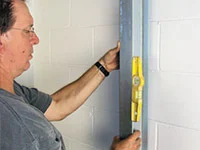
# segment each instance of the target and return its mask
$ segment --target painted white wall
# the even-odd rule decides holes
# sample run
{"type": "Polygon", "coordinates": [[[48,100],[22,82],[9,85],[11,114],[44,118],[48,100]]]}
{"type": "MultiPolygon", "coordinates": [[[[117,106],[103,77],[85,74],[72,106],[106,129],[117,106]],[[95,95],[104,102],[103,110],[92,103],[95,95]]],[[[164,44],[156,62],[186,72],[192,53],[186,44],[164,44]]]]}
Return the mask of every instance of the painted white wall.
{"type": "MultiPolygon", "coordinates": [[[[40,44],[35,47],[33,67],[33,76],[34,86],[43,91],[50,94],[67,84],[75,80],[100,58],[107,50],[116,46],[116,44],[119,39],[119,0],[61,0],[57,1],[53,0],[32,0],[31,2],[32,10],[35,21],[35,26],[36,32],[40,38],[40,44]]],[[[119,108],[118,104],[119,99],[118,84],[119,80],[118,71],[115,71],[103,82],[93,95],[89,97],[88,101],[79,109],[61,122],[54,122],[55,126],[60,130],[64,138],[66,146],[68,150],[108,150],[111,144],[113,137],[118,134],[119,114],[119,108]]]]}
{"type": "Polygon", "coordinates": [[[194,0],[149,0],[149,60],[148,83],[149,125],[149,137],[148,139],[149,143],[148,150],[200,150],[200,121],[199,117],[200,111],[199,107],[200,105],[200,94],[199,90],[200,78],[200,66],[199,68],[200,60],[199,58],[200,54],[200,47],[199,43],[200,39],[200,1],[194,0]]]}
{"type": "MultiPolygon", "coordinates": [[[[200,81],[199,53],[200,25],[200,14],[199,7],[200,1],[194,0],[149,0],[149,58],[148,85],[149,123],[148,150],[199,150],[200,146],[200,120],[198,115],[200,114],[200,93],[198,89],[200,81]]],[[[25,74],[25,78],[19,78],[19,80],[30,86],[33,85],[46,92],[51,93],[66,84],[74,80],[89,67],[108,49],[114,46],[119,37],[118,33],[119,15],[118,9],[119,5],[118,0],[86,0],[82,1],[78,0],[45,0],[39,1],[35,0],[31,0],[31,7],[33,6],[33,14],[35,18],[36,30],[40,38],[40,43],[35,49],[34,68],[25,74]]],[[[118,131],[118,72],[111,73],[111,75],[78,111],[74,113],[63,121],[55,124],[64,135],[66,146],[68,150],[93,150],[108,149],[112,138],[118,131]]]]}

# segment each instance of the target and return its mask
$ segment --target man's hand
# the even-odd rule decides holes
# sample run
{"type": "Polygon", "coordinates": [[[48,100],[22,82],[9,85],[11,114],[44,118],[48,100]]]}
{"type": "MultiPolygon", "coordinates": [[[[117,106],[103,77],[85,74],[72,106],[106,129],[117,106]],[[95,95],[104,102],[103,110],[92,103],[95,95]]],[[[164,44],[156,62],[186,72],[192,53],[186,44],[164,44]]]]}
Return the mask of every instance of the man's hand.
{"type": "Polygon", "coordinates": [[[141,145],[141,139],[139,138],[140,134],[140,131],[137,131],[135,132],[127,138],[121,141],[120,142],[120,138],[118,136],[114,137],[113,142],[111,146],[111,150],[139,150],[141,145]]]}
{"type": "Polygon", "coordinates": [[[118,42],[116,47],[108,51],[99,61],[105,68],[108,72],[110,72],[114,70],[119,69],[119,56],[120,46],[120,42],[118,42]]]}

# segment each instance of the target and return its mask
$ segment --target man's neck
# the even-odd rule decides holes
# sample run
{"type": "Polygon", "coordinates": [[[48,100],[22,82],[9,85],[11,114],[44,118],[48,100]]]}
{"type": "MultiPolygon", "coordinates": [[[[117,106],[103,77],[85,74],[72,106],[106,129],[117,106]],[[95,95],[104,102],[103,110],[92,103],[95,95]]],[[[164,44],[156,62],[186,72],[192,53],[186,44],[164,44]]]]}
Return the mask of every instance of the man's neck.
{"type": "Polygon", "coordinates": [[[6,73],[0,70],[0,88],[9,92],[13,94],[15,94],[14,89],[14,80],[9,73],[9,75],[7,74],[6,76],[6,73]]]}

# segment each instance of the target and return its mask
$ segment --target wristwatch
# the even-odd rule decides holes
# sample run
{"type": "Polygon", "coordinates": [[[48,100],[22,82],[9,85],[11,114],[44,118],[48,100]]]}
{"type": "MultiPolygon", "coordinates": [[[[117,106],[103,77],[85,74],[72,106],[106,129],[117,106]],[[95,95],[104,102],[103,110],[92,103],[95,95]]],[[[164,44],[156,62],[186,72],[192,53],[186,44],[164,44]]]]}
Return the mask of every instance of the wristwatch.
{"type": "Polygon", "coordinates": [[[96,62],[95,65],[104,75],[106,78],[109,74],[109,73],[99,62],[96,62]]]}

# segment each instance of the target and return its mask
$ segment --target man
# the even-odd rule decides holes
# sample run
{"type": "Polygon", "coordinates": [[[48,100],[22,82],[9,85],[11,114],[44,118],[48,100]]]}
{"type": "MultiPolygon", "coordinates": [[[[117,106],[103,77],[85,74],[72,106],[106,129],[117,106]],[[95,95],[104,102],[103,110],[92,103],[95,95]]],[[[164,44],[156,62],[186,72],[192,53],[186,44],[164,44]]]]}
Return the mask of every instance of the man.
{"type": "MultiPolygon", "coordinates": [[[[52,95],[50,95],[40,92],[36,89],[32,88],[32,89],[22,86],[13,80],[20,75],[30,67],[30,61],[32,58],[33,46],[39,43],[39,39],[34,31],[33,24],[33,19],[25,3],[25,0],[0,0],[0,145],[2,150],[64,150],[65,148],[62,137],[58,130],[49,121],[57,121],[63,119],[80,107],[110,72],[118,68],[118,53],[120,49],[119,42],[116,48],[112,49],[107,53],[93,66],[77,80],[59,90],[52,95]]],[[[112,150],[139,150],[141,139],[139,138],[140,133],[139,131],[124,140],[120,141],[119,137],[115,137],[111,147],[112,150]]]]}

